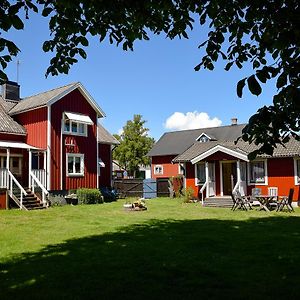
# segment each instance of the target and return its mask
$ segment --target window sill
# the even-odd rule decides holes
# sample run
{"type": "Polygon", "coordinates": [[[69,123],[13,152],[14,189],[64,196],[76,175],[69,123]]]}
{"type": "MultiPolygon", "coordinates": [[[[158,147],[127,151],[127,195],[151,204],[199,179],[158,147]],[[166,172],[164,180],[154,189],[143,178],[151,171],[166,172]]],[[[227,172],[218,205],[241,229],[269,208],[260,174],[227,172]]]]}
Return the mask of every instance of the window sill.
{"type": "Polygon", "coordinates": [[[249,182],[248,185],[267,185],[267,183],[265,182],[249,182]]]}
{"type": "Polygon", "coordinates": [[[84,174],[67,174],[67,177],[84,177],[84,174]]]}
{"type": "Polygon", "coordinates": [[[83,133],[83,134],[80,133],[66,132],[64,130],[63,134],[66,135],[78,136],[87,137],[88,136],[87,133],[83,133]]]}

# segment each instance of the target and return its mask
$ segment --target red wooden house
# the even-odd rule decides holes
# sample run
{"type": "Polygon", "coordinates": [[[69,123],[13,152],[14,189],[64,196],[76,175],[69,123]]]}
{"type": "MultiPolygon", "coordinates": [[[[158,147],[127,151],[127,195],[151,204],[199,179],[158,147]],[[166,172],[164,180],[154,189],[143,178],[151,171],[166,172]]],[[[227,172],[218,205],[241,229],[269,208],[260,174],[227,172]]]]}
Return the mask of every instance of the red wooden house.
{"type": "MultiPolygon", "coordinates": [[[[105,117],[104,113],[85,88],[79,83],[74,83],[22,99],[20,98],[19,85],[13,82],[8,82],[2,86],[2,96],[0,96],[0,187],[9,189],[11,198],[14,198],[14,190],[18,189],[15,201],[26,196],[26,187],[39,189],[43,199],[48,192],[63,191],[82,187],[95,188],[99,187],[100,170],[101,164],[108,158],[100,156],[101,148],[100,139],[98,135],[98,118],[105,117]]],[[[111,155],[107,152],[102,155],[111,155]]]]}
{"type": "Polygon", "coordinates": [[[280,145],[274,150],[273,156],[263,155],[258,156],[255,160],[249,161],[248,154],[256,149],[256,147],[240,140],[236,145],[234,141],[240,136],[245,125],[238,125],[234,122],[233,125],[210,128],[206,128],[165,133],[154,146],[149,154],[152,160],[152,178],[177,176],[181,173],[184,177],[185,186],[193,188],[195,196],[203,199],[215,196],[229,196],[233,190],[238,190],[243,194],[251,194],[252,188],[260,188],[263,194],[268,194],[268,188],[276,187],[279,196],[288,195],[290,188],[294,188],[294,196],[293,200],[295,205],[300,199],[299,187],[300,181],[300,142],[292,139],[287,143],[285,147],[280,145]]]}

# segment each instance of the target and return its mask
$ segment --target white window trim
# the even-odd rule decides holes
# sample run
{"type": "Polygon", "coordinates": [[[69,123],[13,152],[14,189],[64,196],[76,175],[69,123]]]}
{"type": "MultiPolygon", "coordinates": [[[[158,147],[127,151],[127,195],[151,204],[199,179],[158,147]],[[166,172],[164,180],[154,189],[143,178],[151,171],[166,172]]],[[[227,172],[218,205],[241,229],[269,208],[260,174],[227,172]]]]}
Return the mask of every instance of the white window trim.
{"type": "Polygon", "coordinates": [[[155,175],[163,175],[164,172],[163,167],[162,165],[154,165],[154,170],[153,168],[154,174],[155,175]],[[157,167],[161,168],[161,172],[156,172],[156,168],[159,168],[157,167]]]}
{"type": "Polygon", "coordinates": [[[194,165],[195,167],[194,169],[195,173],[195,186],[203,185],[205,182],[198,182],[198,176],[197,178],[198,172],[197,173],[198,165],[203,164],[205,167],[205,162],[199,162],[194,165]]]}
{"type": "Polygon", "coordinates": [[[202,133],[197,137],[196,141],[202,142],[200,141],[203,136],[207,138],[207,141],[204,142],[207,142],[211,140],[211,137],[207,135],[207,134],[203,132],[204,133],[202,133]]]}
{"type": "MultiPolygon", "coordinates": [[[[84,175],[84,154],[72,153],[66,153],[66,176],[69,177],[83,177],[84,175]],[[80,166],[81,172],[79,173],[68,173],[68,158],[71,157],[80,157],[80,166]]],[[[73,162],[73,164],[73,172],[75,167],[74,164],[73,162]]]]}
{"type": "Polygon", "coordinates": [[[184,174],[186,171],[185,163],[180,163],[179,161],[178,166],[178,174],[181,175],[185,176],[185,174],[184,174]],[[181,169],[182,167],[183,169],[184,170],[181,169]]]}
{"type": "MultiPolygon", "coordinates": [[[[11,154],[10,152],[10,160],[9,165],[10,171],[12,171],[12,167],[11,162],[12,158],[16,158],[17,157],[19,158],[18,165],[18,172],[14,172],[13,174],[20,176],[22,175],[23,158],[23,155],[21,154],[11,154]]],[[[0,156],[1,161],[5,158],[7,158],[7,155],[3,153],[1,153],[0,156]]],[[[3,162],[0,163],[3,164],[3,162]]]]}
{"type": "Polygon", "coordinates": [[[269,185],[268,184],[268,172],[267,163],[267,159],[259,159],[251,161],[247,164],[248,182],[248,186],[258,185],[263,186],[269,185]],[[264,182],[251,182],[251,178],[250,165],[251,163],[255,163],[256,162],[264,162],[264,167],[265,171],[264,178],[264,182]]]}
{"type": "Polygon", "coordinates": [[[87,124],[78,122],[73,120],[67,119],[65,113],[63,113],[62,124],[62,130],[63,134],[65,134],[77,136],[82,136],[87,137],[88,135],[88,129],[87,124]],[[82,133],[78,132],[79,123],[80,125],[81,123],[84,127],[84,132],[82,133]],[[72,123],[78,124],[77,125],[77,132],[72,132],[72,123]],[[68,120],[70,125],[69,126],[69,131],[66,131],[65,128],[65,121],[68,120]]]}
{"type": "Polygon", "coordinates": [[[300,177],[298,177],[297,172],[297,162],[298,160],[299,162],[300,158],[294,158],[294,184],[296,185],[300,185],[300,177]]]}

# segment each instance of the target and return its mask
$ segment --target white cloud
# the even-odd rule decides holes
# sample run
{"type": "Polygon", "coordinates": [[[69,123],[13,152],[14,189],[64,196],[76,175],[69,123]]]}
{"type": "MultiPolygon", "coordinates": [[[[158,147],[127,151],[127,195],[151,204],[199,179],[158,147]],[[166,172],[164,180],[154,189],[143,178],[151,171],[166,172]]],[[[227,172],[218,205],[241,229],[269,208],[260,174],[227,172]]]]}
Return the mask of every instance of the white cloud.
{"type": "Polygon", "coordinates": [[[123,134],[124,131],[123,128],[121,128],[117,131],[119,132],[117,133],[119,136],[123,134]]]}
{"type": "Polygon", "coordinates": [[[216,117],[214,118],[210,118],[208,114],[204,112],[199,112],[195,111],[193,112],[187,112],[186,114],[179,112],[174,112],[170,117],[169,116],[164,124],[164,125],[166,129],[177,130],[193,129],[220,126],[222,123],[222,121],[216,117]]]}

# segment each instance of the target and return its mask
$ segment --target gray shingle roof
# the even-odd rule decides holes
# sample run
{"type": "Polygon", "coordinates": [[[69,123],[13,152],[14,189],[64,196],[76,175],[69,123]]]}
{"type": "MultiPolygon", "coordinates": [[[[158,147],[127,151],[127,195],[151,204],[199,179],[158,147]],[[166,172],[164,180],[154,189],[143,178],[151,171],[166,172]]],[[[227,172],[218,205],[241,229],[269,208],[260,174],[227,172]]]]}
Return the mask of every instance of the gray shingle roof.
{"type": "Polygon", "coordinates": [[[17,104],[17,101],[9,100],[8,99],[4,100],[2,96],[0,96],[0,102],[7,113],[8,112],[17,104]]]}
{"type": "Polygon", "coordinates": [[[178,131],[165,133],[155,144],[148,154],[148,156],[173,155],[177,155],[182,153],[192,145],[193,145],[198,137],[203,133],[204,133],[216,140],[221,141],[235,141],[240,135],[241,137],[242,130],[245,126],[245,123],[240,125],[231,125],[218,127],[204,128],[189,130],[178,131]]]}
{"type": "Polygon", "coordinates": [[[98,124],[98,141],[99,143],[110,144],[116,145],[120,144],[118,140],[112,135],[100,124],[98,124]]]}
{"type": "MultiPolygon", "coordinates": [[[[218,145],[222,146],[229,149],[241,154],[247,155],[257,149],[259,146],[242,141],[240,141],[236,144],[233,142],[227,142],[214,141],[205,143],[197,142],[195,143],[189,148],[181,154],[176,157],[173,161],[176,162],[186,162],[190,161],[200,155],[213,148],[218,145]]],[[[300,142],[295,140],[296,139],[292,139],[284,146],[279,144],[274,150],[272,157],[294,157],[300,155],[300,142]]],[[[268,155],[265,154],[257,156],[264,158],[271,157],[268,155]]]]}
{"type": "Polygon", "coordinates": [[[26,129],[11,118],[7,113],[3,105],[3,103],[0,98],[0,133],[17,134],[26,135],[26,129]]]}
{"type": "Polygon", "coordinates": [[[36,108],[45,106],[50,101],[54,98],[58,96],[62,93],[73,87],[73,86],[77,84],[78,83],[72,83],[67,85],[57,88],[25,98],[21,100],[13,107],[11,109],[9,112],[11,115],[19,113],[36,108]]]}

